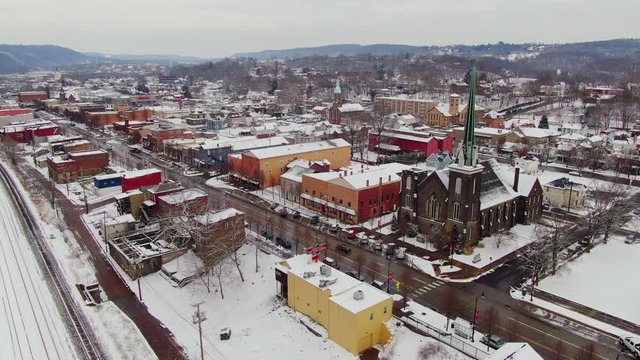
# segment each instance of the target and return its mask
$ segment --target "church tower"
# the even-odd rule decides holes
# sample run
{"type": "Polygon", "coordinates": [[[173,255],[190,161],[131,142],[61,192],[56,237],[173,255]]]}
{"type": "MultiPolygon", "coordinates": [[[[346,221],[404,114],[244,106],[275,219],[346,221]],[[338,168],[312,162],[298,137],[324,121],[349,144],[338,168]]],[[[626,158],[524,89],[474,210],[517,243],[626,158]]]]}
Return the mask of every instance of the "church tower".
{"type": "Polygon", "coordinates": [[[334,91],[334,104],[339,105],[342,103],[342,91],[340,85],[339,79],[340,78],[336,79],[336,85],[334,91]]]}
{"type": "MultiPolygon", "coordinates": [[[[475,143],[475,111],[468,111],[466,115],[464,137],[456,155],[456,161],[449,166],[449,196],[447,204],[447,219],[445,225],[446,234],[450,237],[451,244],[460,249],[468,249],[480,240],[480,207],[481,177],[483,166],[478,164],[478,155],[475,143]]],[[[469,108],[474,110],[475,106],[476,76],[476,68],[473,64],[469,88],[469,108]]]]}

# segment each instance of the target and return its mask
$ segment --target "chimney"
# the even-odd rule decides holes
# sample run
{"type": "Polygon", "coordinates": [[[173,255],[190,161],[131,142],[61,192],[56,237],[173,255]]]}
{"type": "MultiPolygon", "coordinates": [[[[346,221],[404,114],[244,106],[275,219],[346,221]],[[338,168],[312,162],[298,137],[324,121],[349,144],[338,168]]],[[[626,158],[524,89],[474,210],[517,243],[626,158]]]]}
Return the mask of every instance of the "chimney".
{"type": "Polygon", "coordinates": [[[518,190],[519,178],[520,168],[518,167],[515,168],[514,182],[513,186],[513,190],[517,192],[518,190]]]}

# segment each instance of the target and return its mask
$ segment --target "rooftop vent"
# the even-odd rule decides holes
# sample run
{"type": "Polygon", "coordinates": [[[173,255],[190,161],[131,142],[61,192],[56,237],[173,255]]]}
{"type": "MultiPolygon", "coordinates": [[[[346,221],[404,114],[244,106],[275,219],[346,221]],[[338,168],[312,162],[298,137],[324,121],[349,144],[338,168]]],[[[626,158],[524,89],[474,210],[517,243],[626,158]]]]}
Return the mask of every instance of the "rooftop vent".
{"type": "Polygon", "coordinates": [[[327,265],[321,265],[320,270],[320,274],[324,276],[330,276],[331,274],[331,267],[330,267],[327,265]]]}
{"type": "Polygon", "coordinates": [[[363,300],[364,296],[364,292],[362,290],[358,290],[354,292],[353,297],[354,300],[363,300]]]}
{"type": "Polygon", "coordinates": [[[316,275],[316,272],[307,271],[303,273],[303,278],[306,279],[313,277],[316,275]]]}
{"type": "Polygon", "coordinates": [[[319,282],[319,287],[322,288],[326,287],[333,284],[337,282],[337,278],[333,278],[335,279],[321,279],[319,282]]]}

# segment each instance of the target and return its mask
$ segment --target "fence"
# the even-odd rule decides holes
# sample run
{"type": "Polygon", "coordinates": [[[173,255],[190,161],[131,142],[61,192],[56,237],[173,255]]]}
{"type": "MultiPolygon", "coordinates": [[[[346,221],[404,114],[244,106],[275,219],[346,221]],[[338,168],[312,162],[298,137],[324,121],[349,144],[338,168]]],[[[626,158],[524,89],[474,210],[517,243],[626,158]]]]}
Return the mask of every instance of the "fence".
{"type": "Polygon", "coordinates": [[[436,328],[422,321],[411,316],[403,316],[400,320],[407,325],[412,327],[428,336],[433,338],[450,346],[475,359],[483,359],[489,356],[488,352],[466,342],[452,335],[452,334],[436,328]]]}

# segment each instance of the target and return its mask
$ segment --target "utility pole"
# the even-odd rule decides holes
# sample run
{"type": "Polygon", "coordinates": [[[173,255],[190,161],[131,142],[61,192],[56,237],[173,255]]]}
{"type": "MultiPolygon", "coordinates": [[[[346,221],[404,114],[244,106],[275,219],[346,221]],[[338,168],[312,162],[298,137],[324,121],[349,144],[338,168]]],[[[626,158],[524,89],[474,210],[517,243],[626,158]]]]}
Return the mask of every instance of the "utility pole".
{"type": "Polygon", "coordinates": [[[194,324],[198,324],[199,336],[200,340],[200,344],[201,360],[204,360],[204,352],[202,336],[202,330],[201,323],[207,320],[206,316],[204,312],[200,311],[200,306],[205,302],[201,302],[191,305],[196,308],[196,310],[192,317],[193,321],[194,324]]]}

